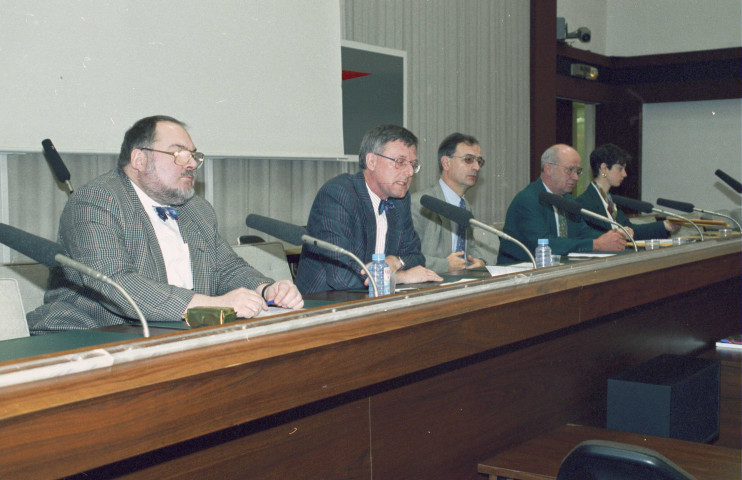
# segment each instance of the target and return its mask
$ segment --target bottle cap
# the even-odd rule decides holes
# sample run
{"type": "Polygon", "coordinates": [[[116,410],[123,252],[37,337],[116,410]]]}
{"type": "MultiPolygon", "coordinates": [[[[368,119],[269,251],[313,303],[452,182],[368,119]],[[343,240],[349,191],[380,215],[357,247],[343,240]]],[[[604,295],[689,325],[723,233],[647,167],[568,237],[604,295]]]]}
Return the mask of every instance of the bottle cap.
{"type": "Polygon", "coordinates": [[[547,239],[538,239],[538,244],[540,245],[544,244],[547,245],[549,244],[549,240],[547,239]]]}
{"type": "Polygon", "coordinates": [[[381,261],[385,260],[385,254],[381,253],[375,253],[373,254],[372,255],[372,261],[381,261]]]}

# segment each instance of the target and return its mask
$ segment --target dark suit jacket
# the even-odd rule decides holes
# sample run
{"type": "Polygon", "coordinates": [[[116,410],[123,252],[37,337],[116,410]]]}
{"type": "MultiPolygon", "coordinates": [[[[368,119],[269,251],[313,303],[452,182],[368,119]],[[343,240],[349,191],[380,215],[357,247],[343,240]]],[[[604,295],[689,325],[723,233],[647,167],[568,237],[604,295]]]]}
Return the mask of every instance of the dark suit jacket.
{"type": "MultiPolygon", "coordinates": [[[[552,206],[545,203],[540,202],[538,196],[541,191],[547,191],[541,179],[537,179],[516,195],[510,205],[507,212],[503,231],[522,242],[533,255],[539,238],[547,238],[553,254],[565,255],[571,252],[591,252],[593,239],[599,237],[600,233],[592,229],[578,217],[567,214],[568,226],[568,237],[564,238],[558,236],[558,227],[552,206]]],[[[503,239],[500,244],[498,259],[498,264],[505,264],[530,260],[527,254],[515,243],[503,239]]],[[[571,195],[566,194],[565,198],[573,199],[571,195]]]]}
{"type": "MultiPolygon", "coordinates": [[[[307,234],[349,250],[367,265],[370,261],[375,248],[376,230],[376,220],[362,170],[354,175],[342,174],[325,183],[318,192],[311,209],[307,224],[307,234]]],[[[364,277],[360,273],[361,267],[348,256],[305,245],[302,251],[295,284],[302,294],[332,290],[362,289],[364,277]]],[[[420,240],[413,227],[410,211],[410,193],[399,199],[390,199],[395,207],[387,213],[388,230],[386,238],[386,255],[395,255],[403,260],[407,268],[426,264],[420,249],[420,240]]]]}
{"type": "MultiPolygon", "coordinates": [[[[221,295],[239,287],[252,289],[270,280],[248,265],[218,233],[215,211],[207,201],[197,195],[178,208],[180,214],[178,222],[182,237],[188,245],[191,259],[194,289],[189,290],[168,284],[164,262],[154,229],[130,181],[121,169],[116,169],[99,177],[75,192],[69,199],[60,218],[58,241],[70,257],[106,275],[121,285],[133,299],[148,321],[178,321],[194,294],[221,295]]],[[[103,327],[138,320],[135,310],[114,287],[65,267],[53,269],[44,304],[27,315],[31,330],[36,332],[103,327]]]]}
{"type": "MultiPolygon", "coordinates": [[[[663,222],[659,221],[642,224],[633,224],[620,209],[617,208],[616,221],[625,227],[631,227],[634,231],[634,236],[635,240],[653,239],[660,238],[667,238],[669,233],[664,226],[663,222]]],[[[595,186],[591,183],[585,191],[576,200],[582,204],[584,208],[598,214],[606,216],[607,214],[600,195],[595,186]]],[[[590,227],[602,233],[612,229],[610,224],[593,219],[588,218],[587,221],[590,227]]]]}

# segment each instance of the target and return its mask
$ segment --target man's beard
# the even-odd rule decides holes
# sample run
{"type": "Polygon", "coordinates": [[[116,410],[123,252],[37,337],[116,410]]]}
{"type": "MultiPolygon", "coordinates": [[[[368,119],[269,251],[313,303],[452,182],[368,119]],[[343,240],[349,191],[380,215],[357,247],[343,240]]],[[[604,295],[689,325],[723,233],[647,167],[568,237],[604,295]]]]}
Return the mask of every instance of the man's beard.
{"type": "MultiPolygon", "coordinates": [[[[146,171],[140,174],[139,178],[142,190],[153,199],[163,205],[181,205],[188,201],[195,194],[195,182],[193,187],[180,187],[172,188],[164,186],[161,181],[156,175],[156,168],[154,162],[149,162],[148,166],[146,171]]],[[[191,177],[195,179],[195,171],[187,171],[181,176],[191,177]]]]}

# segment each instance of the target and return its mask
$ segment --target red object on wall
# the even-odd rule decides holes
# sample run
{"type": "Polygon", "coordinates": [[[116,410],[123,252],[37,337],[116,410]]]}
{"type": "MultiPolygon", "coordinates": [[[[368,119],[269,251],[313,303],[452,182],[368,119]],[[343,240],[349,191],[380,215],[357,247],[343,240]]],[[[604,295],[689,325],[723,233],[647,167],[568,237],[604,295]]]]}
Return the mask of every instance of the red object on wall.
{"type": "Polygon", "coordinates": [[[370,75],[370,73],[361,72],[346,70],[342,70],[342,81],[365,76],[370,75]]]}

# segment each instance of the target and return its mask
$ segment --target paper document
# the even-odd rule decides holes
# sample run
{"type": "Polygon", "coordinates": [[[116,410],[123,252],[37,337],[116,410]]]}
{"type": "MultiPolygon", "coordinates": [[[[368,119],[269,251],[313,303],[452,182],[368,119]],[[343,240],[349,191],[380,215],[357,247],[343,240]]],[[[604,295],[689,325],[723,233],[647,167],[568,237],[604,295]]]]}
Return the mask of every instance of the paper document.
{"type": "Polygon", "coordinates": [[[608,257],[616,255],[615,253],[599,252],[573,252],[568,254],[568,258],[595,258],[608,257]]]}
{"type": "Polygon", "coordinates": [[[525,262],[516,264],[504,266],[485,266],[492,277],[496,276],[508,274],[513,273],[520,273],[529,270],[533,269],[532,263],[528,262],[525,262]]]}

